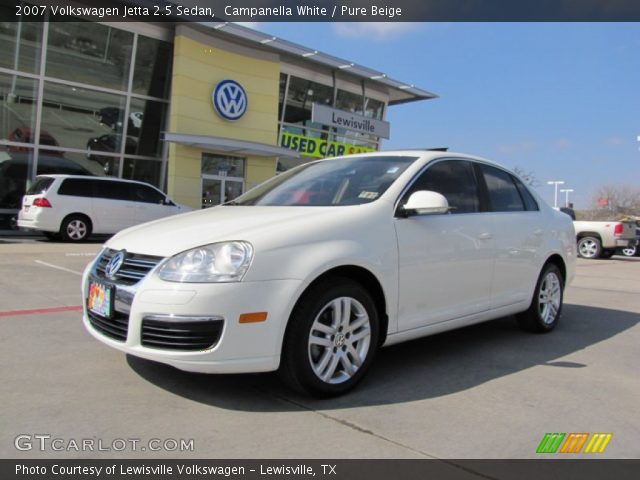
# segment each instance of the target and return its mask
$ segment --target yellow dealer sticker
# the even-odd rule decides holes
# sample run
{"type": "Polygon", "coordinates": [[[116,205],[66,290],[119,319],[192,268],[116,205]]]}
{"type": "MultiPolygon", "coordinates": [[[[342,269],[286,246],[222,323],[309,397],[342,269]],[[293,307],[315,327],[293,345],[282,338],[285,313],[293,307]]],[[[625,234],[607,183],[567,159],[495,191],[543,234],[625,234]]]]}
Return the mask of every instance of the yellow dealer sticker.
{"type": "Polygon", "coordinates": [[[332,157],[359,153],[372,152],[376,149],[364,146],[338,142],[331,142],[321,139],[294,134],[284,131],[281,135],[281,147],[288,148],[294,150],[305,156],[317,158],[332,157]]]}

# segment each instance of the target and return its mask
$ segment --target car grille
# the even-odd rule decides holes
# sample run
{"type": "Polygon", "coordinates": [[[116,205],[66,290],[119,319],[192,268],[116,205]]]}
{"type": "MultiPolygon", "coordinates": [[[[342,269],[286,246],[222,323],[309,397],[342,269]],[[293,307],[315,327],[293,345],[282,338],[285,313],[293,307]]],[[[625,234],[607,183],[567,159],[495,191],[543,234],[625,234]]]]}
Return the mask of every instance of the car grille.
{"type": "Polygon", "coordinates": [[[128,328],[129,318],[127,314],[115,311],[112,318],[107,318],[96,314],[88,310],[88,318],[93,328],[106,336],[119,341],[126,341],[128,328]]]}
{"type": "Polygon", "coordinates": [[[106,277],[105,269],[109,261],[118,251],[116,250],[106,249],[100,257],[96,265],[96,273],[99,278],[115,281],[119,284],[130,286],[135,284],[145,277],[164,257],[160,257],[131,253],[127,252],[123,264],[112,278],[106,277]]]}
{"type": "Polygon", "coordinates": [[[178,322],[172,321],[153,320],[145,317],[142,322],[141,340],[141,344],[146,347],[174,350],[193,351],[209,349],[216,345],[221,335],[223,324],[223,320],[219,320],[188,322],[182,321],[178,322]]]}

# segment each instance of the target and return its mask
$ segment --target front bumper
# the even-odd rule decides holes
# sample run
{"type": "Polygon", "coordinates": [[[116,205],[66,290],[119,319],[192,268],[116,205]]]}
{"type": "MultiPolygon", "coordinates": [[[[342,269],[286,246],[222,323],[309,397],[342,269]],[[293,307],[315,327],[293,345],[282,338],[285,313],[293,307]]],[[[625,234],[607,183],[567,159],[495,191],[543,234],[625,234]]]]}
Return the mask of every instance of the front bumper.
{"type": "Polygon", "coordinates": [[[90,279],[109,284],[105,278],[98,278],[92,264],[86,269],[83,279],[83,322],[88,332],[104,344],[135,356],[167,364],[186,371],[209,373],[240,373],[272,371],[278,369],[283,337],[286,323],[302,285],[300,280],[275,280],[269,281],[208,284],[186,284],[167,282],[158,278],[153,271],[133,286],[115,285],[115,313],[122,319],[126,319],[126,331],[121,341],[111,338],[93,324],[87,308],[88,286],[90,279]],[[143,319],[152,317],[167,319],[176,318],[176,325],[194,318],[218,319],[222,322],[219,337],[213,346],[186,351],[145,346],[142,332],[143,319]],[[239,323],[240,314],[267,311],[267,320],[255,323],[239,323]]]}

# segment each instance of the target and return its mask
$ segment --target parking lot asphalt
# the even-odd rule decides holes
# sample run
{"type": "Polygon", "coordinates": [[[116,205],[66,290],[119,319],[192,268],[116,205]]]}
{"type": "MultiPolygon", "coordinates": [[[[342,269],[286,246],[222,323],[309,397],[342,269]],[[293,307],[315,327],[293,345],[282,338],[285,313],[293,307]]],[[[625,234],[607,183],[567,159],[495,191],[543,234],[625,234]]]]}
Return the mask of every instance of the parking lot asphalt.
{"type": "MultiPolygon", "coordinates": [[[[613,257],[609,260],[579,260],[576,279],[566,292],[564,312],[558,328],[548,336],[522,333],[511,317],[382,349],[369,374],[354,392],[341,398],[320,401],[300,396],[283,387],[275,374],[237,375],[204,375],[181,372],[170,367],[127,356],[94,340],[81,324],[80,274],[100,248],[100,241],[73,245],[17,236],[0,238],[0,335],[2,426],[0,437],[0,458],[421,458],[535,458],[538,445],[546,432],[612,433],[612,440],[599,458],[636,458],[640,457],[640,258],[613,257]],[[79,451],[69,446],[84,439],[98,440],[109,449],[116,439],[139,440],[138,448],[152,439],[193,439],[193,451],[143,450],[79,451]],[[48,435],[59,440],[63,451],[41,450],[35,440],[31,449],[18,450],[14,443],[19,435],[48,435]]],[[[593,458],[593,454],[577,454],[573,458],[593,458]]]]}

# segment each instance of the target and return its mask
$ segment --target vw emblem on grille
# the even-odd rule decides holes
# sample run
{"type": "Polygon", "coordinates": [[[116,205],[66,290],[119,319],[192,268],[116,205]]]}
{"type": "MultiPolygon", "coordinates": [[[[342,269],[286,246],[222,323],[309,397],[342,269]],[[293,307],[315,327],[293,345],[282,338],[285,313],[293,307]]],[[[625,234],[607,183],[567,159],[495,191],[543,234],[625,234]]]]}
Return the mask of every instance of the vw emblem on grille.
{"type": "Polygon", "coordinates": [[[220,116],[227,120],[237,120],[243,116],[247,109],[248,104],[248,100],[246,92],[240,84],[233,80],[224,80],[219,82],[213,92],[212,97],[213,104],[216,111],[220,116]]]}
{"type": "Polygon", "coordinates": [[[112,280],[116,278],[114,277],[121,267],[125,259],[126,253],[125,251],[119,251],[112,256],[105,267],[105,275],[112,280]]]}

